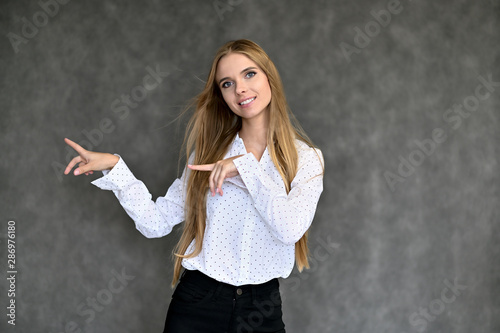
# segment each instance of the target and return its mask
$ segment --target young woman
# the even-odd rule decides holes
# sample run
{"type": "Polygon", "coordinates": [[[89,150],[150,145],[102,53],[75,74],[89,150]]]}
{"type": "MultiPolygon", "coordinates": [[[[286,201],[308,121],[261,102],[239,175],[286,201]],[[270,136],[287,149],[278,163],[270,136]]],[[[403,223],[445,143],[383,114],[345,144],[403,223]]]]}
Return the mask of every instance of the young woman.
{"type": "Polygon", "coordinates": [[[154,201],[144,184],[135,178],[119,155],[87,151],[69,139],[64,140],[80,154],[69,163],[64,173],[68,174],[76,164],[75,175],[103,171],[103,176],[91,183],[105,190],[112,190],[141,233],[147,237],[161,237],[168,234],[176,224],[184,222],[183,232],[175,251],[173,286],[180,280],[173,294],[166,318],[165,332],[185,333],[196,332],[285,332],[282,314],[278,278],[288,278],[296,260],[299,270],[308,267],[307,232],[311,224],[323,186],[324,161],[320,150],[315,147],[296,121],[287,105],[280,77],[273,63],[259,45],[249,40],[239,40],[226,43],[218,50],[212,64],[204,90],[198,96],[195,110],[186,130],[185,143],[188,164],[180,178],[175,180],[165,195],[154,201]]]}

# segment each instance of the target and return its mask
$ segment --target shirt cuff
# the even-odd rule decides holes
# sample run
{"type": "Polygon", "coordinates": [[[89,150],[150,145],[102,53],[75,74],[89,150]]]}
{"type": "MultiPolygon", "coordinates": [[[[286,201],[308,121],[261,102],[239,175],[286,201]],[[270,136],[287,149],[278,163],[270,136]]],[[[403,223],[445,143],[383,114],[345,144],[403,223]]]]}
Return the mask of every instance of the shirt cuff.
{"type": "Polygon", "coordinates": [[[253,174],[253,172],[258,166],[258,162],[256,158],[253,154],[254,153],[248,153],[246,154],[233,160],[233,162],[235,165],[242,179],[243,177],[244,179],[244,175],[249,174],[253,174]]]}
{"type": "Polygon", "coordinates": [[[124,188],[128,184],[132,181],[137,180],[119,154],[113,154],[119,157],[119,160],[114,167],[110,170],[102,170],[103,176],[90,183],[104,190],[119,190],[124,188]]]}
{"type": "Polygon", "coordinates": [[[286,195],[286,191],[275,184],[269,176],[263,172],[259,163],[259,162],[253,153],[248,153],[243,156],[233,160],[233,162],[238,170],[240,177],[253,199],[257,209],[265,209],[275,196],[282,194],[286,195]]]}

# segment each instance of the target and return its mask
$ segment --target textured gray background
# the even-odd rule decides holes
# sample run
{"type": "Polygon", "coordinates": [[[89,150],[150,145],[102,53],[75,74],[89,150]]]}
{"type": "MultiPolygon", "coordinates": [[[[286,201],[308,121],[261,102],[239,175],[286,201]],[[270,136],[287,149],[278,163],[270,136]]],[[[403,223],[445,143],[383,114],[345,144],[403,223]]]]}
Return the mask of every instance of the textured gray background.
{"type": "Polygon", "coordinates": [[[185,120],[172,122],[189,100],[201,89],[215,50],[228,39],[249,38],[261,44],[276,63],[284,82],[290,106],[312,138],[324,152],[326,163],[325,189],[311,231],[312,269],[299,276],[296,272],[282,284],[287,332],[391,333],[432,332],[500,332],[499,201],[500,85],[466,118],[446,111],[473,95],[480,75],[500,82],[500,6],[498,1],[401,1],[401,12],[392,15],[389,24],[372,33],[369,44],[347,58],[341,50],[341,42],[355,46],[356,29],[375,28],[371,11],[387,8],[388,1],[185,1],[69,1],[15,52],[7,36],[9,32],[22,36],[23,16],[31,22],[41,9],[36,1],[2,1],[0,9],[0,111],[1,115],[0,204],[1,217],[0,332],[76,332],[73,321],[82,332],[161,332],[172,291],[169,286],[172,273],[171,251],[179,236],[179,228],[163,239],[147,239],[138,232],[111,192],[101,191],[89,183],[98,176],[62,176],[53,165],[66,164],[65,136],[82,143],[85,131],[96,130],[103,119],[109,119],[115,127],[92,147],[97,151],[120,153],[138,178],[144,181],[155,198],[163,194],[177,175],[177,161],[185,120]],[[14,328],[6,323],[6,221],[17,221],[17,323],[14,328]],[[400,179],[392,191],[384,176],[385,170],[397,174],[400,161],[418,149],[415,140],[428,140],[436,127],[445,130],[447,138],[409,175],[400,179]],[[123,118],[111,108],[113,101],[141,84],[148,65],[171,73],[123,118]],[[87,299],[105,295],[114,269],[135,276],[94,318],[78,314],[78,306],[87,299]],[[456,297],[446,286],[446,280],[466,287],[456,297]],[[230,10],[218,14],[213,4],[226,4],[230,10]],[[425,319],[420,310],[438,314],[425,319]],[[444,304],[442,295],[455,300],[444,304]]]}

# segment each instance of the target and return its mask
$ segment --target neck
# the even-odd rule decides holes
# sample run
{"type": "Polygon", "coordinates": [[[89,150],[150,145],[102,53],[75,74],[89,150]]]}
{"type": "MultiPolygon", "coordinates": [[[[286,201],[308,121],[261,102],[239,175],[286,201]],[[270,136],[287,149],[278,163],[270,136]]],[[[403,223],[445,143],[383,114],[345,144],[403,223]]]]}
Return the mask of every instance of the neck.
{"type": "Polygon", "coordinates": [[[241,137],[246,144],[253,145],[262,147],[266,147],[267,145],[268,122],[267,118],[261,117],[264,119],[242,119],[242,127],[239,133],[240,139],[241,137]]]}

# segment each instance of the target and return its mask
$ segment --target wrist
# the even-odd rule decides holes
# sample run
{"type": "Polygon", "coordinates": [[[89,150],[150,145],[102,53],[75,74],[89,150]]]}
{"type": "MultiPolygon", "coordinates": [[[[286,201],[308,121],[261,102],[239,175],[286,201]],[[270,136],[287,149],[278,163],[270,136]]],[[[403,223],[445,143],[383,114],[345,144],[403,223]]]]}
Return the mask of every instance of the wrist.
{"type": "Polygon", "coordinates": [[[118,162],[120,158],[121,157],[111,154],[110,153],[110,157],[109,168],[107,169],[111,170],[118,162]]]}

